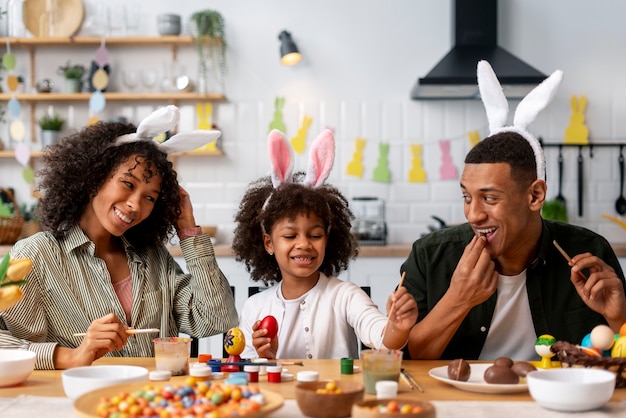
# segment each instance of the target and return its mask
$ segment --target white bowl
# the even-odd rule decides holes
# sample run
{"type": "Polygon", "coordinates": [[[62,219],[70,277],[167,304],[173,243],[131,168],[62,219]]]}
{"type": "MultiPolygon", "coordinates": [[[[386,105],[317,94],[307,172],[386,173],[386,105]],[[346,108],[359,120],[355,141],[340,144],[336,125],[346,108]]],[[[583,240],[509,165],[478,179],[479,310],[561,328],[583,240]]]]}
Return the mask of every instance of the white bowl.
{"type": "Polygon", "coordinates": [[[607,403],[611,398],[615,389],[616,373],[602,369],[582,368],[556,368],[534,371],[527,375],[527,381],[530,394],[537,403],[543,407],[552,410],[573,412],[593,410],[601,407],[607,403]]]}
{"type": "Polygon", "coordinates": [[[21,383],[27,379],[34,369],[36,358],[36,353],[31,351],[15,349],[0,349],[0,387],[4,387],[16,385],[21,383]]]}
{"type": "Polygon", "coordinates": [[[101,388],[126,383],[147,381],[149,373],[146,368],[135,366],[113,365],[98,365],[94,366],[87,366],[68,369],[62,372],[62,382],[65,393],[71,399],[75,399],[83,394],[101,388]]]}

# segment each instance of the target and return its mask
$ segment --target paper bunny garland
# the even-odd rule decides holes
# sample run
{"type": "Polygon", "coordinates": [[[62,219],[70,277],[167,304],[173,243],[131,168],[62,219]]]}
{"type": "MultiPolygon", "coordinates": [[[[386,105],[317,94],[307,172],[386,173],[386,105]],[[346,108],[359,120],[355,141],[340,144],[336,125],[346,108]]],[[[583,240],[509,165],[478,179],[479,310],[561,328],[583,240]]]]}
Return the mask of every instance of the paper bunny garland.
{"type": "MultiPolygon", "coordinates": [[[[158,109],[143,120],[139,125],[136,132],[118,137],[115,142],[116,145],[129,142],[140,141],[152,141],[154,137],[164,132],[170,131],[175,128],[179,121],[180,117],[179,109],[175,105],[170,105],[165,107],[158,109]]],[[[168,154],[179,152],[191,151],[218,139],[222,132],[215,130],[193,130],[195,131],[175,134],[163,143],[155,142],[162,151],[168,154]]]]}
{"type": "MultiPolygon", "coordinates": [[[[324,129],[312,143],[310,148],[308,164],[305,176],[302,184],[311,187],[317,187],[322,186],[328,177],[333,165],[335,152],[334,135],[331,129],[324,129]]],[[[292,178],[294,165],[294,155],[290,144],[283,133],[275,129],[268,134],[268,150],[271,166],[271,170],[270,174],[274,188],[277,188],[284,184],[292,182],[292,178]]]]}
{"type": "Polygon", "coordinates": [[[478,62],[477,71],[478,84],[480,93],[486,112],[489,124],[490,135],[501,132],[510,131],[518,133],[528,141],[532,148],[535,155],[537,170],[537,178],[546,181],[546,165],[543,150],[538,140],[525,129],[551,101],[557,88],[563,79],[563,73],[560,69],[553,73],[524,97],[518,105],[516,109],[512,126],[505,126],[509,112],[508,103],[501,86],[490,64],[483,60],[478,62]]]}

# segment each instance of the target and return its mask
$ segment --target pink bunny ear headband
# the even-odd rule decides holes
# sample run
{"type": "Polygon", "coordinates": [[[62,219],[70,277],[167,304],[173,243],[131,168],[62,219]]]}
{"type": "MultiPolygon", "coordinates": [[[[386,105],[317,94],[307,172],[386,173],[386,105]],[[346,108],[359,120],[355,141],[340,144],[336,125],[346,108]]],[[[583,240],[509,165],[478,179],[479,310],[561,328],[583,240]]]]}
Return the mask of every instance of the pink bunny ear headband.
{"type": "MultiPolygon", "coordinates": [[[[328,129],[324,129],[313,142],[311,146],[306,174],[302,184],[311,187],[318,187],[322,186],[328,177],[333,166],[335,151],[334,136],[332,130],[328,129]]],[[[268,136],[268,149],[271,166],[271,177],[274,188],[277,188],[284,184],[292,182],[294,159],[293,151],[284,134],[277,130],[272,130],[268,136]]]]}
{"type": "MultiPolygon", "coordinates": [[[[174,129],[178,123],[180,118],[179,110],[175,105],[170,105],[165,107],[158,109],[143,120],[139,125],[136,132],[118,137],[115,141],[115,145],[119,145],[125,143],[139,141],[152,141],[154,137],[164,132],[174,129]]],[[[191,151],[200,147],[219,138],[222,132],[215,130],[195,130],[190,132],[178,133],[171,137],[166,141],[162,143],[155,141],[154,142],[162,151],[168,154],[179,152],[191,151]]]]}
{"type": "Polygon", "coordinates": [[[546,181],[546,173],[545,157],[540,142],[525,129],[550,102],[563,78],[563,73],[560,69],[553,73],[524,97],[518,105],[515,112],[513,126],[505,126],[509,110],[508,103],[501,86],[492,68],[488,62],[483,60],[478,62],[477,73],[479,91],[486,111],[489,124],[490,135],[507,131],[516,132],[527,140],[531,146],[535,155],[537,170],[537,178],[546,181]]]}

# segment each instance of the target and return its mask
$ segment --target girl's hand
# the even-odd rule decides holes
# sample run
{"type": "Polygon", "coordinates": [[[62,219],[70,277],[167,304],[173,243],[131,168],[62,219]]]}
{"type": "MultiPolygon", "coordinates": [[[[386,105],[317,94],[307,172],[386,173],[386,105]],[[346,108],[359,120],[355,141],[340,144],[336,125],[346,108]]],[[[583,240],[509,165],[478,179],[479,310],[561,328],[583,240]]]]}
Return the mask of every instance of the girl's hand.
{"type": "Polygon", "coordinates": [[[252,343],[257,353],[259,358],[275,359],[278,348],[278,338],[271,339],[264,336],[268,333],[267,329],[258,329],[262,321],[258,320],[252,326],[253,331],[252,336],[253,340],[252,343]]]}
{"type": "Polygon", "coordinates": [[[416,321],[418,316],[418,312],[417,305],[412,295],[408,293],[406,287],[400,286],[397,290],[392,293],[388,299],[387,304],[387,310],[390,324],[396,329],[402,331],[409,331],[416,321]]]}

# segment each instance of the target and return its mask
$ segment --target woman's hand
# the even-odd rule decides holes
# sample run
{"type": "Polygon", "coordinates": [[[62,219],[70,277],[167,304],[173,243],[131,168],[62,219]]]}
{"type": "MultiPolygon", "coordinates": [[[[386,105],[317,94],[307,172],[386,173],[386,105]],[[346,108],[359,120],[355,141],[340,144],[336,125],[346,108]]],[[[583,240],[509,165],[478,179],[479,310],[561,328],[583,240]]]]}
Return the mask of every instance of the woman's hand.
{"type": "Polygon", "coordinates": [[[177,224],[177,230],[196,227],[195,219],[193,213],[193,209],[189,193],[183,188],[184,187],[179,186],[180,203],[180,207],[181,213],[178,219],[177,224]]]}
{"type": "Polygon", "coordinates": [[[278,338],[276,337],[272,339],[265,337],[268,331],[267,329],[258,329],[262,321],[258,320],[252,326],[253,331],[252,336],[253,340],[252,343],[257,353],[259,358],[275,359],[278,348],[278,338]]]}
{"type": "Polygon", "coordinates": [[[121,350],[128,340],[127,328],[112,312],[101,318],[94,320],[87,330],[87,334],[79,346],[73,349],[65,347],[57,347],[54,354],[54,364],[56,369],[65,369],[73,367],[91,365],[93,362],[106,354],[115,350],[121,350]]]}

